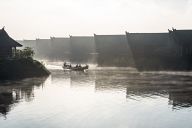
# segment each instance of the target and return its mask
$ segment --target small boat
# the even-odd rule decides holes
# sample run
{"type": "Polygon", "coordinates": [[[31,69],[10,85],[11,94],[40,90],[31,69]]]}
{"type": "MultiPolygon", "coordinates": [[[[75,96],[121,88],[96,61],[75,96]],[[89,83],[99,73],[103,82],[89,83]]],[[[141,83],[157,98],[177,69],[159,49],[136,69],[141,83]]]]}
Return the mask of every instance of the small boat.
{"type": "Polygon", "coordinates": [[[64,62],[63,67],[62,65],[63,69],[68,70],[72,68],[71,64],[69,63],[64,62]]]}
{"type": "Polygon", "coordinates": [[[63,69],[66,70],[80,71],[84,71],[88,69],[90,67],[87,65],[83,66],[79,65],[73,66],[71,64],[67,64],[66,61],[63,65],[63,69]]]}

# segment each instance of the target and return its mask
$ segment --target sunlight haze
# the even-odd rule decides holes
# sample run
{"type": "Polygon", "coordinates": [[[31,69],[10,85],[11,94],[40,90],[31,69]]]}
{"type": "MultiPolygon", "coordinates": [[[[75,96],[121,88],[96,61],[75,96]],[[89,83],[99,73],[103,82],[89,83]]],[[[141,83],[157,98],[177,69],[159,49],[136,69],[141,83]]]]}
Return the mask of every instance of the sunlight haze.
{"type": "Polygon", "coordinates": [[[125,31],[132,32],[167,32],[167,29],[174,27],[178,29],[192,29],[192,0],[0,0],[0,27],[5,26],[6,31],[15,39],[26,39],[45,38],[49,38],[50,36],[61,37],[67,37],[70,35],[93,35],[94,33],[99,34],[124,34],[125,31]]]}

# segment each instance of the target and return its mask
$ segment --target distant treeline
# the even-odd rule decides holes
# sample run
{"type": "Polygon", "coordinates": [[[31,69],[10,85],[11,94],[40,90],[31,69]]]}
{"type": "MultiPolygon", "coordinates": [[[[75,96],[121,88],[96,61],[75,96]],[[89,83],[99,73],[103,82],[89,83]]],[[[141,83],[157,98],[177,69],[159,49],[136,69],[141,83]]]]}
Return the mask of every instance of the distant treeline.
{"type": "Polygon", "coordinates": [[[25,46],[34,48],[35,53],[35,57],[39,59],[43,59],[69,61],[73,63],[95,63],[99,66],[104,66],[131,67],[135,67],[139,70],[191,70],[192,66],[192,30],[179,30],[173,29],[166,33],[128,33],[127,31],[125,35],[98,35],[94,34],[94,36],[71,36],[68,38],[60,38],[52,37],[49,39],[23,40],[18,42],[25,46]]]}

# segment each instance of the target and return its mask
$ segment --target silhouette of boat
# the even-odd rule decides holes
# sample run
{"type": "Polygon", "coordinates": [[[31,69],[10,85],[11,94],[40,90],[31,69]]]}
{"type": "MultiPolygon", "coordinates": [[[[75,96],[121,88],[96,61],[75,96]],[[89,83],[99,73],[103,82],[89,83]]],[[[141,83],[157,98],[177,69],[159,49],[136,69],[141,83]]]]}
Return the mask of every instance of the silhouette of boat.
{"type": "Polygon", "coordinates": [[[68,64],[65,62],[62,67],[63,67],[64,70],[68,70],[79,71],[84,71],[88,69],[90,67],[88,65],[82,66],[77,64],[76,66],[72,66],[71,64],[68,64]]]}

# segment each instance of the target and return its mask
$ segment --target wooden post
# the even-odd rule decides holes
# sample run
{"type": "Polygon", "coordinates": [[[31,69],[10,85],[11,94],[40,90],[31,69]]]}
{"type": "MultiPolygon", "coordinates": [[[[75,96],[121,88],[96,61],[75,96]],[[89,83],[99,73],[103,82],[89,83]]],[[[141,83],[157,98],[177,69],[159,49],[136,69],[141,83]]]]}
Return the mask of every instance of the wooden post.
{"type": "Polygon", "coordinates": [[[12,57],[15,57],[16,53],[16,47],[14,47],[12,51],[12,57]]]}

